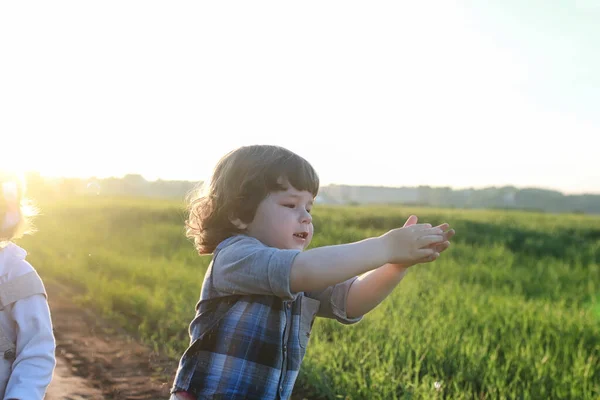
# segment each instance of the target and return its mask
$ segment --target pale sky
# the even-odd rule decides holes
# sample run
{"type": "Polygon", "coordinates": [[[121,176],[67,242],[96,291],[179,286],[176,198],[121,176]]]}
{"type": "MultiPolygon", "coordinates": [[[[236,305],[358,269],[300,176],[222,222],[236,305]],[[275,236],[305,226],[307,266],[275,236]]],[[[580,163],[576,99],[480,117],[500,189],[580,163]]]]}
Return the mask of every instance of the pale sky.
{"type": "Polygon", "coordinates": [[[37,170],[46,176],[106,177],[138,172],[147,178],[205,180],[221,155],[238,146],[257,143],[282,145],[302,155],[315,166],[324,184],[477,187],[507,185],[550,188],[569,193],[600,193],[600,3],[595,0],[523,1],[406,2],[394,1],[250,1],[201,2],[113,1],[0,2],[0,165],[23,170],[37,170]]]}

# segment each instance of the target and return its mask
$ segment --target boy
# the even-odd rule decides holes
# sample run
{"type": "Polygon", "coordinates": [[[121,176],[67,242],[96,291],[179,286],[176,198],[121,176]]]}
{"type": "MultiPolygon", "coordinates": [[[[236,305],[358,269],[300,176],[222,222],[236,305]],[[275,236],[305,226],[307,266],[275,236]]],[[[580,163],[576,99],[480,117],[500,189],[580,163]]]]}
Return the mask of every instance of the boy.
{"type": "Polygon", "coordinates": [[[301,157],[282,147],[258,145],[242,147],[227,154],[218,162],[206,191],[190,198],[187,236],[193,239],[199,254],[213,254],[213,259],[206,273],[194,320],[190,324],[191,343],[181,359],[172,390],[172,399],[289,399],[307,347],[315,316],[335,319],[344,324],[356,323],[386,297],[400,281],[410,265],[435,260],[449,245],[448,240],[455,234],[446,223],[435,228],[428,224],[416,224],[417,218],[412,215],[403,228],[394,229],[381,236],[352,243],[305,250],[314,234],[311,211],[319,186],[318,176],[310,164],[301,157]]]}

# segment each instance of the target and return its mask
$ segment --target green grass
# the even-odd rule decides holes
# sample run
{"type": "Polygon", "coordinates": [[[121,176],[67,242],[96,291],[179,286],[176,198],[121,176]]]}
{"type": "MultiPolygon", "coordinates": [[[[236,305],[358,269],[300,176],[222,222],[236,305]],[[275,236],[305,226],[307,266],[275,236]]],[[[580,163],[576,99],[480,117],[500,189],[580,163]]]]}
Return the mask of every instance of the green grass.
{"type": "MultiPolygon", "coordinates": [[[[390,297],[357,325],[345,326],[329,320],[317,320],[298,383],[316,397],[359,399],[474,399],[600,399],[600,218],[581,215],[555,215],[520,212],[390,207],[317,207],[314,214],[316,234],[312,247],[354,241],[401,226],[412,212],[423,222],[448,222],[458,231],[451,247],[437,262],[414,267],[390,297]]],[[[37,219],[38,233],[19,242],[30,252],[29,259],[45,280],[57,279],[79,289],[78,301],[113,319],[156,348],[178,357],[188,344],[187,332],[210,256],[199,257],[183,232],[184,209],[181,203],[142,199],[84,198],[56,204],[41,204],[43,215],[37,219]]]]}

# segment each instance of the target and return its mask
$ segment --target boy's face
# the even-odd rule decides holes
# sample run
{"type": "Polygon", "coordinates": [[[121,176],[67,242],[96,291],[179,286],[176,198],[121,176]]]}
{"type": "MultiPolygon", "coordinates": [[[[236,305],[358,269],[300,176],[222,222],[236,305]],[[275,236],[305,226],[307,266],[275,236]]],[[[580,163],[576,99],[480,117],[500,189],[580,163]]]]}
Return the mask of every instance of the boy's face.
{"type": "Polygon", "coordinates": [[[254,219],[246,228],[249,235],[258,239],[266,245],[282,249],[294,249],[303,250],[310,244],[313,234],[312,216],[310,214],[313,204],[313,198],[312,193],[305,191],[299,191],[289,185],[288,189],[284,191],[272,192],[264,199],[259,204],[254,219]]]}

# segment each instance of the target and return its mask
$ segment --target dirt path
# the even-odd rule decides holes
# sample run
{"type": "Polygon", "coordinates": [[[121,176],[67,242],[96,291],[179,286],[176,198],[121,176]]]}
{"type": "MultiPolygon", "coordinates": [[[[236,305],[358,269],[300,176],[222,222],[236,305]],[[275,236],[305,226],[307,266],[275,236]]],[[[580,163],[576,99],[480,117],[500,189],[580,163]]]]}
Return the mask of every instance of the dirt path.
{"type": "Polygon", "coordinates": [[[65,358],[59,357],[57,363],[52,382],[48,389],[45,399],[48,400],[106,400],[102,391],[90,385],[84,378],[74,375],[74,372],[71,368],[71,366],[65,358]]]}
{"type": "Polygon", "coordinates": [[[46,283],[57,344],[57,365],[53,380],[48,389],[46,400],[151,400],[158,399],[167,400],[169,396],[169,389],[176,366],[176,362],[158,354],[138,343],[122,331],[115,329],[93,314],[74,305],[70,300],[72,293],[68,288],[58,284],[46,283]]]}

